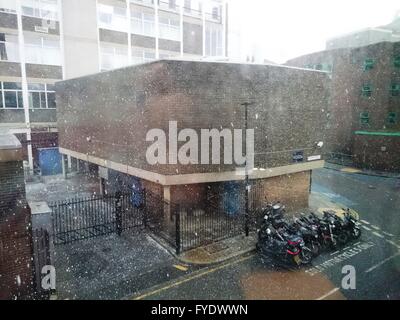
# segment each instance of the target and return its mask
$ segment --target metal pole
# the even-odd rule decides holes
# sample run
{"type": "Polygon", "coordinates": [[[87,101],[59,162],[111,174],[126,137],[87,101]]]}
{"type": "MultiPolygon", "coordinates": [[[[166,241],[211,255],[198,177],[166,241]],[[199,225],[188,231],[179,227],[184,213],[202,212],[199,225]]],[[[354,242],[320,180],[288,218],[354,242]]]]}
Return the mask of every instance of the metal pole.
{"type": "Polygon", "coordinates": [[[247,159],[247,138],[248,118],[248,106],[252,104],[253,103],[246,102],[241,105],[245,107],[245,130],[246,134],[245,147],[246,152],[245,171],[245,235],[248,236],[249,234],[249,216],[250,218],[249,211],[249,180],[248,171],[247,164],[248,166],[247,159]]]}

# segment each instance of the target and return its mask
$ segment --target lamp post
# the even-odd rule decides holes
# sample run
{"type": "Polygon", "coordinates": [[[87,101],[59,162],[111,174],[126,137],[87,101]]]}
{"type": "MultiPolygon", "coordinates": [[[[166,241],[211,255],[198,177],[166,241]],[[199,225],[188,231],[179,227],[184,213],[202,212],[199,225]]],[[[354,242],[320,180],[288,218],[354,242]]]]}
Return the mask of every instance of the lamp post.
{"type": "Polygon", "coordinates": [[[248,108],[249,106],[254,104],[254,102],[245,102],[240,105],[245,107],[245,130],[246,134],[245,145],[246,154],[245,169],[245,233],[247,237],[249,234],[249,182],[248,170],[247,166],[248,164],[247,161],[247,138],[248,118],[248,108]]]}

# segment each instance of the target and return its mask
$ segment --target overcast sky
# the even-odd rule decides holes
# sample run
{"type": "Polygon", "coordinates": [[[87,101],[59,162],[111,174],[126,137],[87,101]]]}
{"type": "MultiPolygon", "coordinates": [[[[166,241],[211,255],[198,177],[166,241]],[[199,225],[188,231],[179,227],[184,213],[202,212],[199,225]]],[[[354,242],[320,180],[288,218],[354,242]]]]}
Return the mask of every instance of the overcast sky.
{"type": "Polygon", "coordinates": [[[395,15],[400,9],[400,0],[228,0],[230,19],[230,29],[234,34],[240,31],[240,41],[233,35],[232,40],[232,49],[236,52],[240,50],[239,56],[245,56],[247,51],[251,52],[253,47],[267,59],[280,63],[297,56],[307,53],[324,50],[326,39],[345,33],[369,27],[373,27],[390,23],[395,15]]]}

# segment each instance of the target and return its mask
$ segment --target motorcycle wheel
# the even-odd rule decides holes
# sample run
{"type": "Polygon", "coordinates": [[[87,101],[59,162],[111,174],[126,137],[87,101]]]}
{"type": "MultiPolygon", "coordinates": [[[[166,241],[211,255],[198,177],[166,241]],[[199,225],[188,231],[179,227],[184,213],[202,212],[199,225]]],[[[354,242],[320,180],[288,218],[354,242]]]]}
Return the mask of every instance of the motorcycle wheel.
{"type": "Polygon", "coordinates": [[[351,232],[351,236],[353,239],[357,239],[360,238],[361,234],[361,229],[357,227],[353,228],[351,232]]]}
{"type": "Polygon", "coordinates": [[[320,254],[321,250],[321,246],[318,242],[312,241],[310,245],[310,248],[312,252],[313,256],[314,257],[318,256],[320,254]]]}
{"type": "Polygon", "coordinates": [[[303,247],[299,255],[299,256],[301,260],[301,264],[307,264],[311,263],[313,257],[313,253],[312,252],[309,248],[305,247],[303,247]]]}
{"type": "Polygon", "coordinates": [[[344,245],[348,242],[349,238],[348,234],[344,232],[342,232],[336,237],[337,239],[338,244],[343,245],[344,245]]]}

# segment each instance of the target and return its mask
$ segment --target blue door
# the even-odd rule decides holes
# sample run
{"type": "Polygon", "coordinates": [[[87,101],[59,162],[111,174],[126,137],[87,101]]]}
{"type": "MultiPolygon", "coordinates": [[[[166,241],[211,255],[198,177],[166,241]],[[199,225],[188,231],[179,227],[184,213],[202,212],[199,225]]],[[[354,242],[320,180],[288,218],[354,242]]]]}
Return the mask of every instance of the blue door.
{"type": "Polygon", "coordinates": [[[229,215],[233,215],[238,214],[240,210],[240,206],[241,190],[243,187],[242,183],[234,181],[224,182],[223,203],[224,211],[229,215]]]}
{"type": "Polygon", "coordinates": [[[58,148],[38,148],[39,165],[41,170],[41,173],[43,176],[61,174],[62,172],[62,157],[60,153],[59,152],[58,148]]]}

